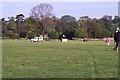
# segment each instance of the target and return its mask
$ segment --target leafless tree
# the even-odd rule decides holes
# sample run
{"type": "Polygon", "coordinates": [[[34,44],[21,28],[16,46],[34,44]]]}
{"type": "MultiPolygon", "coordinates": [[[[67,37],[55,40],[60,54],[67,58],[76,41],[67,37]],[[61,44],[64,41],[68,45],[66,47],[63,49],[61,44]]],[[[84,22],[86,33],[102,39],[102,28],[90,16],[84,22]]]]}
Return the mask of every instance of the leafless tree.
{"type": "Polygon", "coordinates": [[[52,12],[53,8],[51,4],[42,3],[37,5],[31,9],[31,17],[35,18],[35,19],[39,18],[41,20],[46,19],[44,18],[52,16],[52,12]]]}
{"type": "Polygon", "coordinates": [[[31,13],[30,16],[35,19],[36,19],[38,24],[40,24],[38,26],[40,30],[40,26],[42,28],[40,32],[39,32],[40,34],[42,30],[43,37],[45,33],[44,34],[46,26],[45,24],[46,22],[45,23],[46,20],[44,19],[50,19],[48,18],[52,17],[52,12],[53,8],[51,4],[42,3],[37,5],[31,9],[31,13]]]}

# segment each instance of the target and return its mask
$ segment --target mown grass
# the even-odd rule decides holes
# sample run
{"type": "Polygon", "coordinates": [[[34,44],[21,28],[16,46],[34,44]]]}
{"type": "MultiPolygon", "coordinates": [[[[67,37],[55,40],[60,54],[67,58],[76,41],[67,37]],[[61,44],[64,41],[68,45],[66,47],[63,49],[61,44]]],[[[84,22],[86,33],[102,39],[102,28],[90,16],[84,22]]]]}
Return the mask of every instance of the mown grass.
{"type": "Polygon", "coordinates": [[[30,41],[24,40],[2,40],[2,70],[3,70],[2,74],[3,78],[117,78],[118,76],[118,53],[112,50],[112,49],[114,46],[113,41],[109,47],[104,41],[90,41],[83,43],[85,42],[79,41],[69,41],[66,43],[58,42],[60,41],[46,42],[41,43],[39,42],[31,43],[30,41]]]}

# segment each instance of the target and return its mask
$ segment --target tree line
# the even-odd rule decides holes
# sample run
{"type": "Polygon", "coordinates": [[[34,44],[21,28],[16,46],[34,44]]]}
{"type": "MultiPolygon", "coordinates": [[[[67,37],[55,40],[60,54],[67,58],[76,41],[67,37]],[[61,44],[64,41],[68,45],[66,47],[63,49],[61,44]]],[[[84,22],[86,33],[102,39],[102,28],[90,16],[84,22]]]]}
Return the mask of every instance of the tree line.
{"type": "Polygon", "coordinates": [[[97,19],[98,18],[93,18],[93,19],[88,16],[83,16],[76,20],[76,18],[70,15],[64,15],[60,18],[57,17],[52,14],[52,12],[53,8],[51,4],[41,3],[32,8],[31,11],[30,16],[25,18],[24,14],[19,14],[15,16],[17,17],[11,17],[7,18],[10,19],[7,21],[3,18],[1,19],[2,23],[2,37],[5,38],[26,38],[30,39],[36,36],[45,35],[46,35],[53,39],[58,39],[61,34],[62,34],[66,35],[68,39],[77,38],[82,38],[86,37],[91,38],[100,38],[109,37],[113,37],[113,35],[117,27],[120,27],[120,17],[118,16],[114,16],[114,18],[111,17],[113,16],[105,15],[101,18],[97,19]]]}

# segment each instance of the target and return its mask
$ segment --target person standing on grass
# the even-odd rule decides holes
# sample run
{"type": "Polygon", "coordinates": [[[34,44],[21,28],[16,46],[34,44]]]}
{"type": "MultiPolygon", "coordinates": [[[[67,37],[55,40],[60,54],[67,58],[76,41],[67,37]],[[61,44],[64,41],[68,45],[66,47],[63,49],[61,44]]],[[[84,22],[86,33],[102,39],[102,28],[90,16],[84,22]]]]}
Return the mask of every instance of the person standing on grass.
{"type": "Polygon", "coordinates": [[[120,51],[118,49],[120,41],[120,31],[118,27],[117,26],[117,30],[114,34],[114,41],[116,45],[115,46],[113,50],[115,50],[120,51]]]}
{"type": "Polygon", "coordinates": [[[110,45],[110,41],[111,43],[110,38],[107,38],[105,42],[108,44],[106,45],[110,45]]]}

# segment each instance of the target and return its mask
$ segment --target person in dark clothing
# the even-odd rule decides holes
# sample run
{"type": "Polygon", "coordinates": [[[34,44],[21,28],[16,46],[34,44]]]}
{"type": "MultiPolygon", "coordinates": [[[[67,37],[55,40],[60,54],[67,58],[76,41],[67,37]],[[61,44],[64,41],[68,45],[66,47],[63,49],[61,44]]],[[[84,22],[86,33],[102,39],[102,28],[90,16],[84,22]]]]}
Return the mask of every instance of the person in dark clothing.
{"type": "Polygon", "coordinates": [[[114,41],[116,44],[115,48],[112,50],[117,50],[118,52],[118,48],[120,41],[120,30],[117,30],[114,34],[114,41]]]}

